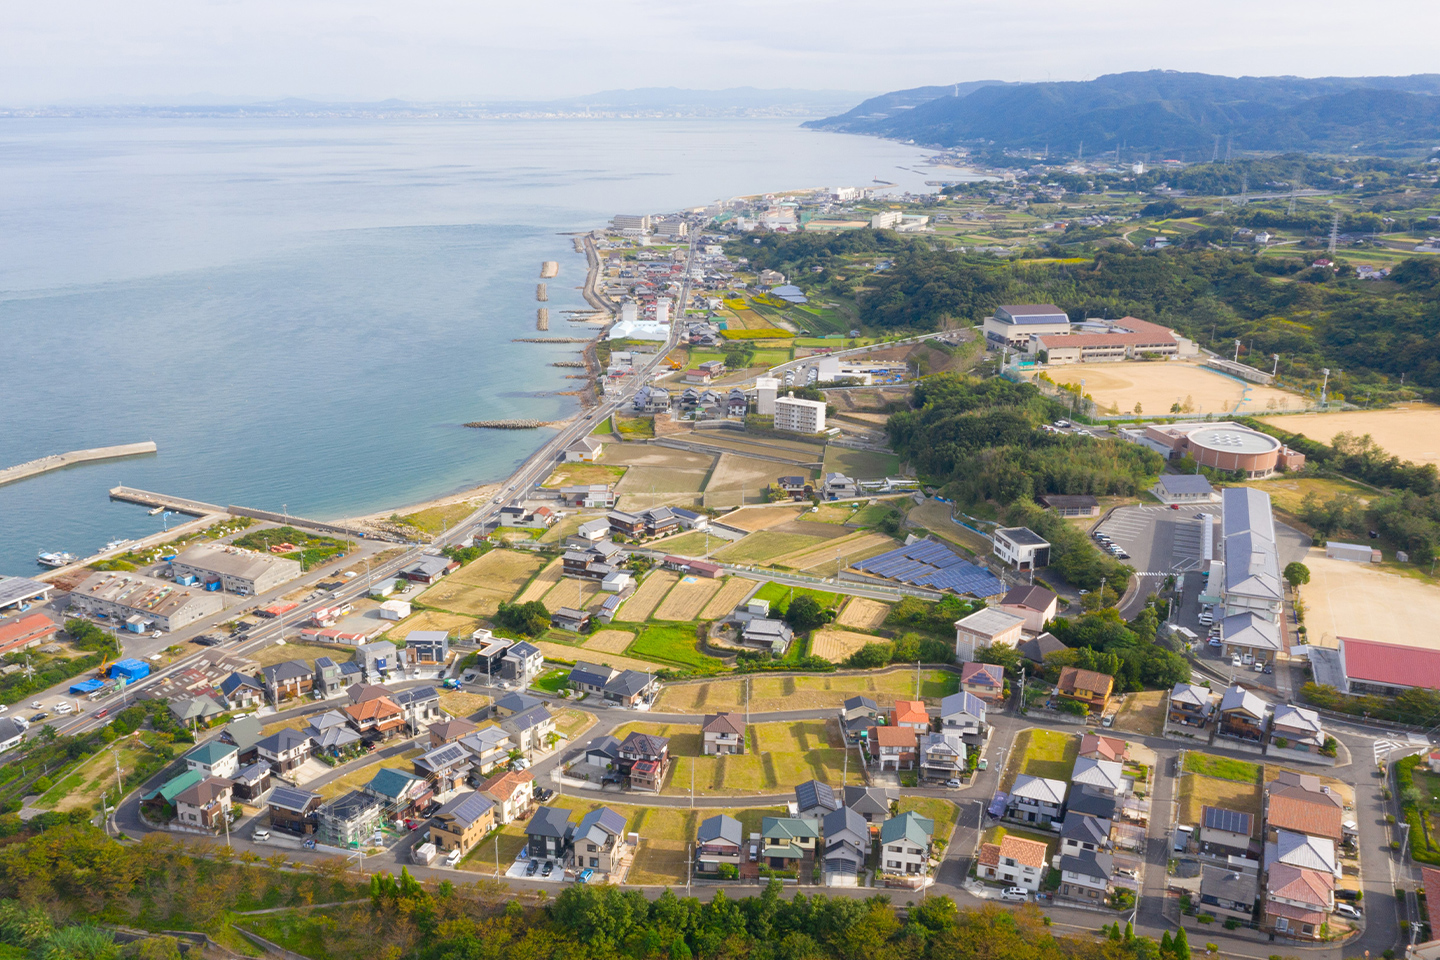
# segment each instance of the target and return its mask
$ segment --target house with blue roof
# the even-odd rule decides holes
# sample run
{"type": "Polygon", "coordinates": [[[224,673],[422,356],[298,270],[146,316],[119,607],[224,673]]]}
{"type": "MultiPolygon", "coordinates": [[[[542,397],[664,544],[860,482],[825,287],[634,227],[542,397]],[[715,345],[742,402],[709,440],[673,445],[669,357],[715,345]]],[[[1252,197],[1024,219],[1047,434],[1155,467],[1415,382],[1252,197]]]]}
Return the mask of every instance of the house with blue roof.
{"type": "Polygon", "coordinates": [[[426,780],[405,771],[393,768],[382,768],[363,788],[363,792],[379,801],[387,818],[392,819],[401,819],[409,817],[418,809],[422,807],[433,797],[434,791],[426,780]]]}
{"type": "Polygon", "coordinates": [[[235,774],[239,767],[238,757],[239,751],[236,746],[215,739],[195,747],[184,756],[188,770],[198,770],[206,776],[229,778],[235,774]]]}

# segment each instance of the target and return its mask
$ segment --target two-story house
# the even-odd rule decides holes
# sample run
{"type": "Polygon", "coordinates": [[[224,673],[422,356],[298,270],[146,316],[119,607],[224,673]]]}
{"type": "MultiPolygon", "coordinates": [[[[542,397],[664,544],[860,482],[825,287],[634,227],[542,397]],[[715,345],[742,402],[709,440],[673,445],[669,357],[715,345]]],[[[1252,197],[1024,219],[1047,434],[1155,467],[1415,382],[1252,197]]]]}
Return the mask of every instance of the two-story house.
{"type": "Polygon", "coordinates": [[[720,864],[729,864],[738,868],[744,860],[744,835],[742,823],[734,818],[724,814],[717,814],[702,821],[697,828],[694,856],[697,870],[704,873],[716,873],[720,864]]]}
{"type": "Polygon", "coordinates": [[[410,817],[418,810],[423,809],[434,796],[433,788],[425,779],[399,769],[382,767],[363,788],[363,792],[379,801],[387,817],[397,819],[410,817]]]}
{"type": "Polygon", "coordinates": [[[1060,855],[1059,868],[1062,876],[1058,892],[1061,897],[1094,902],[1104,900],[1112,890],[1111,881],[1114,869],[1112,855],[1097,851],[1086,851],[1079,853],[1069,853],[1060,855]]]}
{"type": "Polygon", "coordinates": [[[1222,920],[1236,920],[1246,924],[1252,920],[1258,888],[1258,877],[1256,871],[1232,863],[1225,866],[1203,864],[1199,897],[1202,909],[1222,920]]]}
{"type": "Polygon", "coordinates": [[[1320,783],[1319,777],[1282,769],[1276,778],[1266,785],[1264,817],[1267,830],[1272,838],[1281,829],[1329,839],[1337,843],[1343,841],[1345,833],[1343,801],[1330,788],[1320,783]]]}
{"type": "Polygon", "coordinates": [[[958,734],[937,732],[922,734],[919,739],[920,763],[919,769],[922,778],[933,781],[946,782],[960,778],[966,768],[966,747],[958,734]]]}
{"type": "Polygon", "coordinates": [[[1043,632],[1046,623],[1055,618],[1058,608],[1058,597],[1054,592],[1037,585],[1017,585],[1004,595],[999,604],[999,609],[1014,616],[1020,617],[1024,622],[1023,630],[1027,633],[1036,634],[1043,632]]]}
{"type": "Polygon", "coordinates": [[[616,674],[604,685],[603,692],[605,699],[624,707],[633,708],[649,699],[658,688],[659,682],[652,674],[632,669],[627,669],[616,674]]]}
{"type": "Polygon", "coordinates": [[[1004,699],[1004,682],[1003,669],[999,665],[975,662],[967,662],[961,665],[960,689],[961,693],[968,693],[987,703],[1002,703],[1004,699]]]}
{"type": "Polygon", "coordinates": [[[628,779],[631,789],[659,793],[669,766],[668,738],[632,731],[621,743],[619,749],[620,772],[628,779]]]}
{"type": "Polygon", "coordinates": [[[897,700],[891,712],[890,725],[895,727],[908,728],[919,734],[929,733],[931,720],[924,702],[920,700],[897,700]]]}
{"type": "Polygon", "coordinates": [[[882,824],[879,837],[880,845],[880,870],[887,874],[907,876],[923,875],[927,873],[935,822],[912,811],[906,811],[898,816],[888,819],[882,824]]]}
{"type": "Polygon", "coordinates": [[[969,738],[972,743],[984,734],[986,723],[986,702],[972,693],[960,692],[942,698],[940,709],[940,729],[942,733],[953,734],[969,738]]]}
{"type": "Polygon", "coordinates": [[[267,696],[273,704],[304,696],[312,691],[314,679],[313,670],[309,664],[300,660],[292,660],[267,666],[262,668],[263,685],[267,696]]]}
{"type": "Polygon", "coordinates": [[[839,722],[848,742],[856,742],[875,725],[875,721],[880,715],[880,709],[873,699],[863,696],[855,696],[845,700],[839,715],[839,722]]]}
{"type": "Polygon", "coordinates": [[[1005,835],[998,844],[983,843],[977,859],[977,872],[982,877],[1025,889],[1033,892],[1038,890],[1045,874],[1047,845],[1042,842],[1013,835],[1005,835]]]}
{"type": "Polygon", "coordinates": [[[702,753],[708,756],[745,754],[746,727],[742,716],[729,712],[723,712],[712,715],[707,715],[702,722],[702,753]]]}
{"type": "Polygon", "coordinates": [[[258,741],[255,745],[259,759],[268,763],[276,774],[283,775],[305,763],[312,756],[312,741],[305,733],[289,728],[283,728],[275,733],[258,741]]]}
{"type": "Polygon", "coordinates": [[[779,817],[763,817],[761,827],[763,847],[759,854],[771,869],[797,869],[803,860],[814,857],[820,840],[819,828],[814,822],[798,818],[779,817]]]}
{"type": "Polygon", "coordinates": [[[827,815],[842,806],[841,800],[830,785],[812,779],[794,787],[795,799],[790,805],[791,815],[808,821],[818,827],[827,815]]]}
{"type": "Polygon", "coordinates": [[[347,705],[343,710],[354,730],[367,740],[384,740],[401,734],[405,726],[405,719],[403,709],[388,696],[380,696],[347,705]]]}
{"type": "Polygon", "coordinates": [[[1253,814],[1205,804],[1202,808],[1200,837],[1201,851],[1213,856],[1230,857],[1250,857],[1254,826],[1253,814]]]}
{"type": "Polygon", "coordinates": [[[912,729],[887,726],[871,727],[868,740],[871,756],[881,771],[890,770],[913,769],[918,759],[918,740],[916,732],[912,729]]]}
{"type": "Polygon", "coordinates": [[[230,778],[239,770],[238,747],[215,738],[194,748],[184,756],[187,769],[197,770],[207,777],[230,778]]]}
{"type": "Polygon", "coordinates": [[[546,706],[542,704],[507,718],[501,722],[501,728],[521,752],[542,751],[549,748],[551,738],[555,731],[555,720],[546,706]]]}
{"type": "Polygon", "coordinates": [[[442,854],[458,849],[463,857],[494,828],[496,804],[477,791],[467,791],[453,798],[440,807],[429,821],[430,840],[442,854]]]}
{"type": "Polygon", "coordinates": [[[1181,681],[1173,686],[1168,698],[1166,724],[1180,728],[1201,731],[1208,727],[1213,718],[1215,710],[1215,695],[1206,687],[1181,681]]]}
{"type": "Polygon", "coordinates": [[[222,699],[231,710],[245,710],[259,707],[264,703],[266,696],[265,690],[261,682],[249,675],[234,671],[222,681],[218,689],[222,699]]]}
{"type": "Polygon", "coordinates": [[[544,704],[543,700],[530,694],[522,692],[510,692],[498,698],[492,706],[492,716],[500,720],[522,713],[535,707],[544,704]]]}
{"type": "Polygon", "coordinates": [[[890,816],[891,811],[890,807],[891,797],[887,791],[879,787],[845,786],[842,791],[841,800],[842,804],[860,814],[867,823],[877,824],[882,822],[890,816]]]}
{"type": "Polygon", "coordinates": [[[821,823],[823,846],[821,861],[827,884],[834,885],[852,885],[864,871],[866,862],[871,850],[872,843],[869,825],[858,812],[843,806],[826,814],[821,823]]]}
{"type": "Polygon", "coordinates": [[[464,787],[473,761],[472,755],[461,743],[455,742],[431,749],[411,761],[414,773],[428,781],[436,797],[444,797],[464,787]]]}
{"type": "Polygon", "coordinates": [[[339,666],[333,658],[326,656],[316,657],[313,669],[312,691],[319,697],[328,698],[339,695],[343,692],[345,680],[339,666]]]}
{"type": "Polygon", "coordinates": [[[592,869],[607,875],[618,875],[627,867],[633,851],[627,839],[625,818],[608,807],[599,807],[587,813],[571,831],[571,848],[576,869],[592,869]]]}
{"type": "Polygon", "coordinates": [[[533,644],[521,641],[507,648],[499,662],[499,679],[521,685],[527,684],[542,672],[544,657],[543,652],[533,644]]]}
{"type": "Polygon", "coordinates": [[[1106,674],[1071,666],[1062,668],[1056,683],[1056,693],[1063,698],[1082,703],[1088,707],[1091,714],[1099,715],[1104,713],[1113,690],[1114,678],[1106,674]]]}
{"type": "Polygon", "coordinates": [[[1088,852],[1113,852],[1113,845],[1111,837],[1112,825],[1110,820],[1084,816],[1067,816],[1061,830],[1060,853],[1065,854],[1082,854],[1088,852]]]}
{"type": "Polygon", "coordinates": [[[446,718],[440,706],[439,692],[432,686],[423,686],[399,692],[392,697],[396,705],[400,707],[404,721],[411,735],[419,735],[425,733],[430,725],[446,718]]]}
{"type": "Polygon", "coordinates": [[[531,859],[554,862],[563,861],[569,848],[572,828],[569,811],[559,808],[542,806],[536,809],[526,825],[527,851],[531,859]]]}
{"type": "Polygon", "coordinates": [[[324,799],[317,793],[280,784],[274,787],[267,800],[271,828],[302,836],[313,834],[316,830],[316,814],[324,799]]]}
{"type": "Polygon", "coordinates": [[[1314,710],[1289,704],[1276,706],[1271,724],[1269,744],[1271,751],[1287,751],[1298,754],[1315,756],[1320,754],[1325,744],[1325,736],[1318,713],[1314,710]]]}
{"type": "Polygon", "coordinates": [[[1334,877],[1329,872],[1277,862],[1269,867],[1265,888],[1264,915],[1261,924],[1262,929],[1292,937],[1306,939],[1320,939],[1323,935],[1322,929],[1334,907],[1334,877]]]}
{"type": "Polygon", "coordinates": [[[1218,714],[1217,735],[1256,744],[1264,741],[1270,715],[1270,706],[1256,694],[1238,685],[1227,688],[1222,698],[1218,714]]]}
{"type": "Polygon", "coordinates": [[[1019,821],[1047,826],[1050,822],[1061,818],[1061,810],[1065,803],[1067,784],[1062,781],[1021,774],[1016,780],[1007,801],[1006,816],[1019,821]]]}
{"type": "Polygon", "coordinates": [[[310,737],[314,745],[315,753],[337,758],[348,749],[361,741],[361,735],[351,725],[347,716],[343,712],[331,710],[312,718],[302,732],[310,737]]]}
{"type": "Polygon", "coordinates": [[[232,782],[224,777],[209,776],[179,793],[174,800],[177,822],[183,825],[215,830],[223,826],[230,814],[232,793],[232,782]]]}
{"type": "Polygon", "coordinates": [[[1087,786],[1105,795],[1123,797],[1129,794],[1132,781],[1123,775],[1121,762],[1096,759],[1092,757],[1078,757],[1072,770],[1071,783],[1078,786],[1087,786]]]}
{"type": "Polygon", "coordinates": [[[456,718],[449,718],[429,726],[428,730],[429,746],[433,748],[457,741],[468,735],[477,731],[478,727],[469,721],[456,718]]]}
{"type": "Polygon", "coordinates": [[[497,774],[484,782],[480,787],[480,792],[496,804],[496,819],[502,824],[508,824],[524,817],[533,804],[534,794],[534,775],[527,771],[505,771],[497,774]]]}

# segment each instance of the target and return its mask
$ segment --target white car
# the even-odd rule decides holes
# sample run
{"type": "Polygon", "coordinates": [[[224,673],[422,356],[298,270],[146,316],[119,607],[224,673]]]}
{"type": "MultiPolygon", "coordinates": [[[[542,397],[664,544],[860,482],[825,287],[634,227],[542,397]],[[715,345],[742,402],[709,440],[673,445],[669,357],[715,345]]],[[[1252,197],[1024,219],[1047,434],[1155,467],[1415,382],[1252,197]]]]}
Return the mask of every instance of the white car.
{"type": "Polygon", "coordinates": [[[1001,894],[1001,900],[1008,902],[1027,902],[1029,898],[1029,893],[1026,889],[1016,886],[1004,888],[1001,894]]]}
{"type": "Polygon", "coordinates": [[[461,848],[457,847],[450,852],[445,861],[445,866],[453,868],[458,864],[462,857],[462,852],[461,848]]]}
{"type": "Polygon", "coordinates": [[[1360,920],[1363,916],[1360,910],[1354,906],[1350,904],[1342,902],[1337,902],[1334,908],[1334,912],[1349,919],[1360,920]]]}
{"type": "Polygon", "coordinates": [[[60,715],[67,715],[73,712],[74,708],[70,703],[62,702],[55,707],[55,712],[60,715]]]}
{"type": "Polygon", "coordinates": [[[42,708],[42,702],[38,700],[31,702],[30,707],[37,710],[42,708]]]}
{"type": "Polygon", "coordinates": [[[1242,660],[1239,654],[1235,654],[1232,658],[1231,663],[1232,667],[1238,668],[1242,666],[1242,660]]]}

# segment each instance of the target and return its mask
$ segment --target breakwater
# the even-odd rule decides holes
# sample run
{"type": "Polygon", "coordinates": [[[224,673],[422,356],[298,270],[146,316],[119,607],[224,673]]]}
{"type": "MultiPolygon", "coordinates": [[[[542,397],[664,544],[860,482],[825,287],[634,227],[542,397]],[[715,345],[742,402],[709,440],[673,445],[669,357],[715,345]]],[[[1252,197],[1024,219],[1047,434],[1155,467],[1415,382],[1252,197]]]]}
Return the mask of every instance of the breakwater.
{"type": "Polygon", "coordinates": [[[468,422],[462,425],[468,428],[499,429],[517,430],[526,429],[536,429],[547,425],[545,421],[523,420],[493,420],[468,422]]]}
{"type": "Polygon", "coordinates": [[[537,285],[536,301],[543,302],[548,301],[548,295],[547,286],[544,282],[537,285]]]}
{"type": "Polygon", "coordinates": [[[587,365],[581,361],[555,361],[550,364],[550,366],[562,368],[577,368],[584,369],[587,365]]]}
{"type": "Polygon", "coordinates": [[[17,481],[46,472],[88,462],[151,454],[156,453],[157,447],[153,441],[79,450],[40,458],[0,470],[0,485],[17,481]]]}
{"type": "Polygon", "coordinates": [[[540,275],[542,279],[548,279],[555,278],[558,274],[559,266],[557,261],[543,261],[540,275]]]}
{"type": "Polygon", "coordinates": [[[590,343],[593,338],[567,337],[529,337],[525,338],[513,338],[511,342],[530,343],[551,343],[556,344],[579,343],[590,343]]]}
{"type": "Polygon", "coordinates": [[[537,319],[536,326],[537,330],[544,331],[549,330],[548,308],[542,307],[537,309],[537,319]]]}

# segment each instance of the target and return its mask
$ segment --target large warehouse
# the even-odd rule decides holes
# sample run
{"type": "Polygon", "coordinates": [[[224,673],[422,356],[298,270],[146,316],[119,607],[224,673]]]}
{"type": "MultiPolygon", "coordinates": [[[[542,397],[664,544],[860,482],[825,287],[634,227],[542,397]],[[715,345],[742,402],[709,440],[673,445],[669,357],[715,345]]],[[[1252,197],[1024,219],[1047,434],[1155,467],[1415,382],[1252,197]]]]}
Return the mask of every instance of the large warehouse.
{"type": "Polygon", "coordinates": [[[1248,478],[1264,478],[1280,471],[1300,469],[1305,464],[1305,455],[1292,450],[1273,437],[1250,429],[1238,423],[1228,422],[1160,424],[1122,430],[1122,435],[1151,448],[1174,460],[1188,454],[1202,466],[1225,471],[1243,471],[1248,478]]]}
{"type": "Polygon", "coordinates": [[[205,617],[222,612],[224,603],[220,594],[180,587],[164,581],[132,573],[96,572],[89,577],[68,596],[71,607],[92,615],[102,615],[116,621],[117,625],[138,633],[151,628],[164,632],[171,632],[205,617]]]}
{"type": "Polygon", "coordinates": [[[220,581],[225,591],[237,595],[259,595],[300,576],[302,570],[298,561],[268,555],[214,543],[202,543],[189,548],[171,561],[171,567],[177,580],[194,575],[202,583],[220,581]]]}

